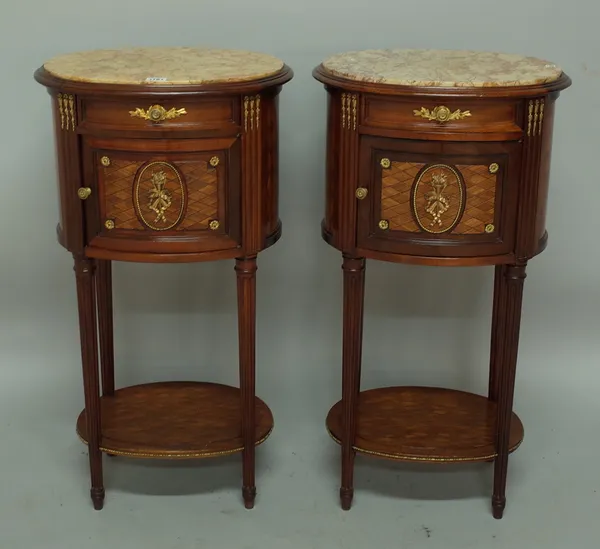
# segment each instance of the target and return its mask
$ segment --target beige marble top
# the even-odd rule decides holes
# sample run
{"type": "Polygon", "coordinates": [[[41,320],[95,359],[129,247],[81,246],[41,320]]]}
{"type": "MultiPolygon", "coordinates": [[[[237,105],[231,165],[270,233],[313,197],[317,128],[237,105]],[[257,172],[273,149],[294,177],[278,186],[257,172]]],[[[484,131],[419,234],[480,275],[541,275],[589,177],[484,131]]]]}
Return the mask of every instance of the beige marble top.
{"type": "Polygon", "coordinates": [[[112,50],[95,50],[68,54],[56,57],[45,63],[44,68],[54,76],[71,81],[113,84],[151,84],[162,85],[240,82],[260,79],[275,74],[283,68],[283,62],[275,57],[261,53],[233,50],[183,47],[173,48],[159,48],[155,47],[112,50]]]}
{"type": "Polygon", "coordinates": [[[562,70],[554,64],[544,60],[520,55],[462,50],[403,50],[387,49],[348,52],[332,56],[322,63],[323,68],[331,74],[356,81],[397,85],[451,87],[478,87],[523,86],[539,84],[555,81],[561,76],[562,70]]]}

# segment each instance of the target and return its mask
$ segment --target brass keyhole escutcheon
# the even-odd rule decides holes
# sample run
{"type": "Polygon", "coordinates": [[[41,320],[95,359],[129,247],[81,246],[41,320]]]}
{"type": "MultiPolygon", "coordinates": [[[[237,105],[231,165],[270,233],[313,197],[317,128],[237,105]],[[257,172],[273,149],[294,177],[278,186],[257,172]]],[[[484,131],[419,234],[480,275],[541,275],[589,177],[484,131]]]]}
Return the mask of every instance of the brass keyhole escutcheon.
{"type": "Polygon", "coordinates": [[[78,197],[82,200],[86,200],[91,194],[92,192],[91,188],[87,187],[80,187],[77,192],[78,197]]]}
{"type": "Polygon", "coordinates": [[[389,228],[389,221],[384,219],[383,219],[379,221],[378,225],[380,229],[384,230],[388,230],[389,228]]]}
{"type": "Polygon", "coordinates": [[[111,230],[115,228],[115,224],[113,220],[111,219],[107,219],[104,224],[106,228],[106,229],[111,230]]]}
{"type": "Polygon", "coordinates": [[[492,163],[491,165],[490,163],[489,169],[488,167],[490,173],[493,174],[497,173],[499,169],[499,165],[496,163],[492,163]]]}
{"type": "Polygon", "coordinates": [[[209,162],[210,166],[215,167],[219,164],[219,158],[216,156],[214,156],[210,158],[209,162]]]}
{"type": "Polygon", "coordinates": [[[380,162],[380,165],[385,169],[386,169],[390,168],[391,164],[391,161],[387,158],[382,158],[380,162]]]}
{"type": "Polygon", "coordinates": [[[360,187],[355,191],[355,195],[357,199],[362,200],[366,197],[368,193],[368,189],[361,187],[360,187]]]}
{"type": "Polygon", "coordinates": [[[493,224],[487,224],[485,227],[485,231],[486,233],[490,233],[494,232],[495,228],[493,224]]]}
{"type": "Polygon", "coordinates": [[[218,220],[211,220],[209,224],[209,228],[214,231],[215,230],[217,230],[220,226],[220,224],[218,220]]]}
{"type": "Polygon", "coordinates": [[[102,156],[101,158],[101,162],[102,166],[106,167],[110,166],[111,162],[110,158],[107,156],[102,156]]]}

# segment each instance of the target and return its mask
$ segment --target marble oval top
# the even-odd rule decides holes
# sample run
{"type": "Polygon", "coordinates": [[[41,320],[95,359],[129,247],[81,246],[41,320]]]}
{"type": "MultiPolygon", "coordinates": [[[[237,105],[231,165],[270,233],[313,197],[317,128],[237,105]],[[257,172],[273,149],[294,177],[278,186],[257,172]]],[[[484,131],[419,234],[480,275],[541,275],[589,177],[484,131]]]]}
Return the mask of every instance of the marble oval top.
{"type": "Polygon", "coordinates": [[[557,80],[562,75],[562,70],[554,64],[544,60],[512,54],[458,50],[446,50],[386,49],[347,52],[330,57],[322,63],[323,69],[333,75],[356,81],[396,85],[448,87],[484,87],[525,86],[546,83],[557,80]]]}
{"type": "Polygon", "coordinates": [[[170,85],[244,82],[259,79],[278,73],[283,67],[283,61],[266,54],[237,50],[182,47],[153,47],[110,50],[92,50],[62,55],[54,58],[44,64],[45,70],[55,76],[70,81],[110,84],[137,84],[170,85]]]}

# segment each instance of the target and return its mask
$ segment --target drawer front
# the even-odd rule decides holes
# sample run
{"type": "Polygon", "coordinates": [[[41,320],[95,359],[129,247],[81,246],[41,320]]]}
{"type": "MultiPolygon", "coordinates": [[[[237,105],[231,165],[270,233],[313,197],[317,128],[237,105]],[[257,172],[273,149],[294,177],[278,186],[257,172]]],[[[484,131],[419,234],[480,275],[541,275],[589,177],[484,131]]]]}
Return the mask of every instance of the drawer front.
{"type": "Polygon", "coordinates": [[[364,125],[378,128],[418,131],[438,135],[443,139],[448,138],[453,134],[467,133],[480,134],[501,134],[506,133],[513,136],[522,134],[522,129],[519,125],[519,103],[506,101],[484,101],[472,99],[431,98],[423,97],[417,101],[408,99],[377,96],[366,96],[364,106],[364,125]]]}
{"type": "Polygon", "coordinates": [[[237,103],[233,98],[218,98],[190,101],[163,98],[156,100],[140,98],[133,100],[90,100],[84,104],[83,127],[91,129],[112,129],[139,130],[153,132],[161,132],[167,130],[215,130],[233,128],[238,126],[239,115],[237,103]]]}
{"type": "Polygon", "coordinates": [[[168,253],[195,252],[234,248],[240,246],[240,179],[237,144],[234,140],[225,149],[221,143],[196,141],[187,144],[188,152],[143,151],[149,145],[143,141],[134,141],[128,144],[129,151],[89,147],[88,156],[92,167],[90,188],[95,199],[86,201],[88,240],[92,246],[124,251],[168,253]]]}
{"type": "Polygon", "coordinates": [[[518,144],[421,143],[392,140],[363,138],[360,171],[360,186],[356,193],[358,202],[357,247],[395,253],[447,257],[493,255],[511,252],[513,247],[516,213],[515,175],[518,175],[518,144]]]}

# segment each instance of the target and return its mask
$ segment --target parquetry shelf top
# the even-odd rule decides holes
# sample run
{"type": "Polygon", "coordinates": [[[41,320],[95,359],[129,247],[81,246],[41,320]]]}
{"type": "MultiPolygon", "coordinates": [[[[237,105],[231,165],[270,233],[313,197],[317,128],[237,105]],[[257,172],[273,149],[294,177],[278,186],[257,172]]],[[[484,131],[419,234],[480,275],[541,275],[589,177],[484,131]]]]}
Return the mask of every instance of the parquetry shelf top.
{"type": "Polygon", "coordinates": [[[275,57],[260,53],[235,50],[179,47],[177,48],[137,48],[113,50],[95,50],[68,54],[56,57],[44,64],[45,70],[57,77],[72,81],[111,84],[136,84],[169,85],[243,82],[260,79],[275,74],[283,68],[283,62],[275,57]]]}
{"type": "Polygon", "coordinates": [[[557,80],[562,75],[562,70],[554,64],[544,60],[520,55],[462,50],[401,50],[388,49],[356,51],[335,55],[325,60],[322,65],[325,70],[333,75],[357,81],[397,85],[448,87],[483,87],[526,86],[547,83],[557,80]]]}

